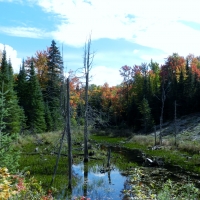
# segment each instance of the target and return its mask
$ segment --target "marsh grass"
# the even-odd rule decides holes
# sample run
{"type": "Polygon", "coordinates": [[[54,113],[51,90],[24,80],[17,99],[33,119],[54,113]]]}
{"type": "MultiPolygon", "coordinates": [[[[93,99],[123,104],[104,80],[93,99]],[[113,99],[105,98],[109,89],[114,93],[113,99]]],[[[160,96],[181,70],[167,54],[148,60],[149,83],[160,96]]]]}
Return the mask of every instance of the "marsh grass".
{"type": "Polygon", "coordinates": [[[152,136],[148,135],[136,135],[132,137],[129,141],[129,142],[133,143],[131,142],[135,143],[139,143],[140,145],[149,146],[153,146],[155,142],[154,138],[152,136]]]}
{"type": "MultiPolygon", "coordinates": [[[[29,135],[31,134],[21,135],[18,137],[18,141],[14,144],[14,148],[21,151],[21,157],[19,162],[20,166],[19,170],[23,173],[28,170],[31,172],[31,176],[33,176],[42,182],[42,187],[48,188],[51,182],[53,174],[57,156],[54,152],[58,152],[58,149],[60,144],[60,140],[62,135],[62,131],[58,131],[56,132],[51,132],[39,134],[29,135]]],[[[53,186],[59,189],[60,188],[67,185],[68,179],[68,170],[67,165],[68,161],[67,156],[61,156],[59,162],[54,184],[53,186]]],[[[73,142],[82,140],[83,136],[81,127],[72,130],[72,138],[73,142]]],[[[63,144],[62,153],[67,155],[67,138],[66,136],[63,144]]],[[[73,180],[73,185],[76,184],[76,177],[73,180]]]]}
{"type": "Polygon", "coordinates": [[[172,136],[168,136],[163,138],[163,144],[159,150],[151,150],[151,147],[153,147],[155,142],[154,140],[154,136],[152,135],[135,135],[130,138],[120,137],[113,137],[112,133],[111,136],[107,135],[108,136],[98,134],[97,135],[93,135],[90,137],[94,140],[103,144],[116,146],[116,145],[128,148],[129,149],[139,149],[151,157],[158,157],[163,158],[166,164],[174,165],[178,166],[184,170],[192,171],[198,173],[200,173],[200,144],[196,141],[188,141],[182,140],[181,136],[178,136],[178,141],[176,147],[174,144],[174,139],[172,134],[172,136]]]}

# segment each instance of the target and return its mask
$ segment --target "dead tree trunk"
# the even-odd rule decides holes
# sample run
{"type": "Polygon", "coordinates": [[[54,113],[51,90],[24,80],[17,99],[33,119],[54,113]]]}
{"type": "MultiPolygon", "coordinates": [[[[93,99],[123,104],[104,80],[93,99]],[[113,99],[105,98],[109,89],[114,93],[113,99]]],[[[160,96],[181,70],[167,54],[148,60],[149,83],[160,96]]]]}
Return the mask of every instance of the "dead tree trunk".
{"type": "Polygon", "coordinates": [[[109,147],[108,150],[108,154],[107,167],[110,167],[110,163],[111,151],[111,147],[109,147]]]}
{"type": "Polygon", "coordinates": [[[162,90],[161,101],[162,103],[161,108],[160,123],[160,133],[159,142],[161,146],[162,144],[162,130],[163,120],[164,106],[166,98],[166,91],[168,88],[168,86],[165,90],[164,85],[164,81],[162,84],[162,90]]]}
{"type": "Polygon", "coordinates": [[[84,162],[88,162],[88,96],[89,78],[89,72],[91,69],[93,58],[93,54],[90,53],[91,40],[91,36],[90,36],[87,42],[87,44],[85,44],[84,55],[84,67],[86,80],[85,91],[85,117],[84,134],[84,162]]]}
{"type": "Polygon", "coordinates": [[[61,153],[62,145],[63,145],[64,137],[66,133],[66,126],[65,129],[62,134],[62,138],[60,140],[60,145],[57,158],[56,161],[55,167],[54,168],[54,172],[51,183],[50,185],[51,185],[55,182],[54,181],[56,174],[57,170],[60,157],[61,153]]]}
{"type": "Polygon", "coordinates": [[[71,189],[72,189],[72,151],[71,136],[70,118],[70,102],[69,104],[70,98],[69,83],[69,78],[67,78],[67,114],[66,116],[67,120],[66,118],[67,124],[67,128],[68,144],[68,179],[69,177],[68,188],[71,189]]]}
{"type": "Polygon", "coordinates": [[[88,73],[86,73],[86,80],[85,95],[85,118],[84,133],[84,162],[88,162],[88,73]]]}
{"type": "Polygon", "coordinates": [[[88,163],[84,163],[84,182],[83,191],[84,197],[87,197],[88,183],[88,163]]]}
{"type": "Polygon", "coordinates": [[[175,147],[177,144],[177,119],[176,121],[177,116],[176,111],[177,113],[177,105],[175,100],[175,106],[174,110],[175,108],[174,115],[174,131],[175,143],[175,147]]]}
{"type": "Polygon", "coordinates": [[[154,126],[154,135],[155,143],[155,147],[157,144],[157,137],[156,130],[156,126],[154,126]]]}

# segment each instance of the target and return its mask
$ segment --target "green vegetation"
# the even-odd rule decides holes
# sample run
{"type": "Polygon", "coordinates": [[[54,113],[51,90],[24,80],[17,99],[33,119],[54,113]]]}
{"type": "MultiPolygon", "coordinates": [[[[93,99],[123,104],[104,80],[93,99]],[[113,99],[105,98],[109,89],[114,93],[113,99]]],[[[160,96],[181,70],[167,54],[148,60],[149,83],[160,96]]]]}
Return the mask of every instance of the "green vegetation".
{"type": "Polygon", "coordinates": [[[131,189],[129,190],[124,190],[123,193],[127,196],[134,196],[135,199],[139,199],[160,200],[173,200],[171,199],[178,200],[194,200],[199,199],[200,195],[200,191],[196,188],[194,184],[189,182],[185,181],[182,183],[176,183],[168,179],[165,183],[161,184],[159,188],[155,186],[153,182],[152,182],[148,185],[145,183],[144,178],[146,176],[142,170],[138,168],[133,168],[135,169],[131,171],[131,181],[130,179],[131,185],[131,189]]]}
{"type": "MultiPolygon", "coordinates": [[[[184,170],[192,171],[193,172],[200,173],[200,155],[198,154],[194,154],[194,148],[191,154],[191,147],[193,142],[190,142],[190,146],[189,144],[187,149],[185,144],[184,152],[181,144],[180,148],[175,146],[174,146],[165,140],[165,145],[160,148],[162,149],[152,150],[151,149],[154,145],[154,138],[151,136],[143,136],[139,135],[134,136],[130,139],[118,137],[108,136],[92,135],[91,138],[92,139],[100,143],[109,145],[119,146],[131,149],[139,149],[149,156],[152,157],[158,157],[163,158],[166,164],[175,165],[177,165],[184,170]]],[[[197,150],[197,145],[193,147],[197,150]]],[[[198,148],[200,148],[200,145],[198,145],[198,148]]]]}
{"type": "MultiPolygon", "coordinates": [[[[70,107],[69,118],[74,129],[72,134],[74,163],[79,163],[82,155],[82,149],[88,145],[87,136],[83,146],[83,129],[79,129],[81,125],[85,125],[85,129],[90,128],[92,142],[102,143],[106,146],[124,147],[130,149],[138,149],[146,155],[155,159],[161,157],[166,164],[179,166],[180,169],[200,173],[200,146],[198,142],[200,127],[195,125],[195,136],[190,135],[191,126],[187,127],[190,123],[181,126],[181,117],[196,112],[200,112],[200,58],[189,55],[185,58],[175,53],[166,59],[165,63],[161,66],[153,61],[139,65],[121,67],[120,74],[123,78],[123,82],[116,86],[111,87],[106,83],[102,86],[92,85],[84,88],[81,80],[70,70],[70,85],[70,107]],[[153,126],[159,127],[162,138],[162,146],[156,146],[153,130],[153,126]],[[167,129],[164,121],[175,120],[173,128],[167,129]],[[100,130],[98,135],[93,134],[97,131],[91,131],[94,127],[100,130]],[[175,113],[174,103],[178,105],[175,113]],[[175,134],[177,138],[176,145],[174,140],[175,134]],[[138,131],[146,135],[138,135],[138,131]],[[89,95],[86,99],[87,89],[89,95]]],[[[34,57],[25,59],[22,64],[19,74],[13,74],[11,61],[6,59],[6,53],[4,49],[0,63],[0,167],[5,168],[14,173],[18,169],[24,173],[28,168],[33,175],[41,181],[43,187],[49,188],[60,143],[61,133],[55,131],[64,130],[64,118],[66,118],[65,97],[66,91],[63,66],[63,59],[54,39],[47,51],[37,51],[34,57]]],[[[67,146],[65,141],[61,154],[55,184],[59,188],[67,185],[67,146]],[[66,178],[62,179],[65,173],[66,178]]],[[[113,154],[115,165],[124,170],[136,167],[125,159],[118,159],[118,155],[113,154]]],[[[95,154],[95,159],[99,159],[106,164],[106,152],[95,149],[89,154],[95,154]]],[[[164,190],[160,197],[173,198],[166,195],[171,192],[170,181],[164,185],[164,190]]],[[[199,125],[200,118],[197,114],[194,120],[199,125]]],[[[188,189],[194,190],[193,185],[186,185],[188,189]]],[[[90,161],[87,167],[92,167],[94,161],[90,161]]],[[[179,197],[185,199],[184,195],[179,197]]],[[[181,190],[185,189],[180,185],[181,190]]]]}

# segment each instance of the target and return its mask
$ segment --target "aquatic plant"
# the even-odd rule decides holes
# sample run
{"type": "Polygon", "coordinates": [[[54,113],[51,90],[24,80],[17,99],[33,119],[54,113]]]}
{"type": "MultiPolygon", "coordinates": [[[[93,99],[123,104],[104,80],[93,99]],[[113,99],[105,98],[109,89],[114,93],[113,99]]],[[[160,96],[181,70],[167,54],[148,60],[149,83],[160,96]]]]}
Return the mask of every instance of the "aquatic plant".
{"type": "Polygon", "coordinates": [[[132,175],[130,180],[131,188],[128,190],[124,190],[123,192],[124,194],[129,196],[133,199],[139,199],[160,200],[186,200],[190,199],[191,200],[195,200],[200,198],[200,192],[198,188],[196,188],[194,184],[189,181],[186,183],[178,183],[174,182],[169,179],[164,183],[163,182],[162,188],[158,192],[153,183],[149,185],[145,184],[143,181],[144,173],[143,175],[143,170],[139,168],[135,168],[134,170],[133,168],[132,175]]]}

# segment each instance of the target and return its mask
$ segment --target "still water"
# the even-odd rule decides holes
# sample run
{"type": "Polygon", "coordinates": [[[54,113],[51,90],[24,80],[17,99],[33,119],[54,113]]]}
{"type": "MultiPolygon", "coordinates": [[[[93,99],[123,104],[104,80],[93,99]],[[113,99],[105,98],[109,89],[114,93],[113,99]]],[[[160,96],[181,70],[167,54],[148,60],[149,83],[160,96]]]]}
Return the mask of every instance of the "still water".
{"type": "MultiPolygon", "coordinates": [[[[70,195],[66,193],[66,189],[61,192],[56,198],[62,200],[73,200],[77,197],[83,196],[89,198],[92,200],[120,200],[125,199],[122,191],[131,187],[129,183],[131,176],[125,172],[129,171],[129,169],[139,166],[143,168],[145,175],[145,179],[142,181],[148,184],[154,181],[159,186],[168,179],[181,182],[189,175],[185,172],[181,172],[179,168],[164,166],[162,168],[154,167],[142,167],[143,161],[141,158],[141,152],[137,150],[132,150],[130,151],[126,149],[112,148],[111,165],[111,170],[104,170],[104,164],[106,161],[94,161],[85,164],[82,162],[73,165],[73,176],[76,181],[76,185],[73,189],[70,195]]],[[[190,181],[194,183],[200,187],[199,183],[199,176],[193,178],[190,174],[190,181]]]]}

